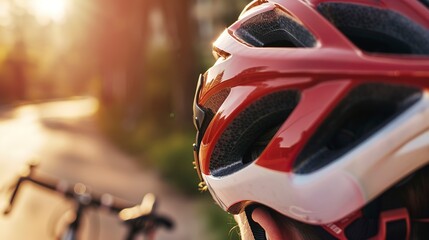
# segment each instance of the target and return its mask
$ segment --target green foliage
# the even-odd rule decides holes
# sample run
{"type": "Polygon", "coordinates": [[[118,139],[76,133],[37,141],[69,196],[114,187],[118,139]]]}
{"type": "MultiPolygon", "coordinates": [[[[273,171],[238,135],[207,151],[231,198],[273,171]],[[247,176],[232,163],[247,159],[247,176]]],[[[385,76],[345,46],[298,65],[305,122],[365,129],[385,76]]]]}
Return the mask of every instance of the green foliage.
{"type": "Polygon", "coordinates": [[[232,215],[225,212],[218,206],[214,204],[213,200],[208,200],[210,201],[205,201],[198,207],[201,208],[201,212],[204,212],[207,223],[207,228],[208,226],[207,232],[211,232],[212,235],[207,237],[207,239],[220,240],[218,239],[227,240],[240,240],[239,229],[232,215]]]}
{"type": "Polygon", "coordinates": [[[173,64],[171,53],[168,48],[168,46],[157,46],[159,47],[154,47],[148,50],[148,55],[146,58],[146,70],[143,74],[147,81],[144,82],[144,87],[141,92],[142,96],[141,107],[151,116],[143,116],[147,121],[149,117],[157,122],[156,128],[165,128],[165,124],[170,124],[171,120],[169,115],[172,110],[173,96],[172,82],[175,81],[173,71],[170,69],[173,64]]]}
{"type": "Polygon", "coordinates": [[[192,147],[191,145],[194,141],[194,132],[186,132],[161,130],[162,126],[157,125],[156,123],[147,121],[143,124],[142,122],[130,132],[124,126],[120,108],[112,109],[108,112],[106,108],[102,108],[99,114],[99,121],[103,127],[105,133],[109,135],[111,139],[128,152],[138,157],[144,167],[150,167],[159,171],[168,182],[182,192],[190,196],[197,197],[201,200],[197,206],[200,210],[201,215],[206,223],[207,231],[206,240],[217,240],[221,239],[230,240],[239,240],[238,229],[232,215],[225,213],[220,207],[216,205],[208,192],[199,192],[197,188],[199,179],[192,165],[193,158],[192,147]]]}
{"type": "Polygon", "coordinates": [[[110,109],[102,108],[99,113],[99,122],[104,131],[113,142],[129,153],[137,157],[143,166],[147,167],[151,167],[159,171],[165,178],[170,183],[186,194],[194,195],[198,193],[198,178],[192,164],[193,159],[192,144],[194,140],[194,131],[190,132],[180,131],[174,128],[174,123],[170,123],[166,122],[163,124],[159,121],[144,120],[138,121],[134,124],[129,123],[130,120],[124,117],[122,108],[112,108],[110,109]],[[133,125],[131,128],[127,125],[133,125]]]}
{"type": "Polygon", "coordinates": [[[191,134],[175,133],[157,141],[150,147],[148,152],[151,165],[159,169],[166,179],[173,185],[188,194],[194,195],[198,193],[197,186],[199,181],[192,164],[193,159],[192,146],[191,144],[194,138],[191,134]]]}

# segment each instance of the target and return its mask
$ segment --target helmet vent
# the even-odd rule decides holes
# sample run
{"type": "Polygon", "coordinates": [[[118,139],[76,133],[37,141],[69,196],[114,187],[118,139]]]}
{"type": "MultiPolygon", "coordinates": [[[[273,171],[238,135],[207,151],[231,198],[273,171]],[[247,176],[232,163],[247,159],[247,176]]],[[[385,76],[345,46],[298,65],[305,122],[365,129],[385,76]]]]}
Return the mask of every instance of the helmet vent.
{"type": "Polygon", "coordinates": [[[230,88],[225,88],[223,89],[209,98],[204,105],[205,108],[210,109],[210,110],[213,114],[217,113],[217,112],[222,104],[230,93],[230,88]]]}
{"type": "Polygon", "coordinates": [[[314,36],[305,28],[294,20],[284,12],[278,9],[275,9],[270,11],[264,12],[253,17],[246,21],[236,31],[234,35],[249,45],[256,47],[287,47],[291,48],[304,47],[314,47],[316,43],[314,36]]]}
{"type": "Polygon", "coordinates": [[[429,9],[429,0],[420,0],[421,3],[429,9]]]}
{"type": "Polygon", "coordinates": [[[417,23],[397,12],[378,8],[354,4],[344,3],[322,3],[317,6],[319,12],[328,20],[352,42],[363,51],[375,53],[397,54],[429,55],[429,31],[417,23]]]}
{"type": "Polygon", "coordinates": [[[277,92],[262,97],[244,109],[227,127],[216,144],[212,153],[209,166],[210,171],[213,176],[225,176],[241,169],[255,160],[269,141],[265,135],[269,133],[274,136],[275,131],[273,131],[285,121],[296,106],[299,100],[299,92],[292,90],[277,92]],[[251,150],[256,147],[258,148],[256,155],[251,150]],[[265,142],[261,149],[261,142],[265,142]]]}
{"type": "Polygon", "coordinates": [[[199,145],[201,141],[202,137],[207,129],[208,126],[218,111],[220,107],[228,96],[230,92],[230,88],[224,88],[224,89],[213,95],[208,99],[202,108],[205,114],[204,119],[201,126],[201,129],[199,129],[199,133],[196,142],[199,145]]]}
{"type": "Polygon", "coordinates": [[[421,91],[416,88],[399,85],[391,85],[379,83],[372,83],[358,86],[351,91],[328,116],[302,150],[294,164],[294,172],[303,174],[310,173],[319,169],[331,163],[371,136],[379,129],[385,125],[396,116],[416,102],[421,96],[421,91]]]}

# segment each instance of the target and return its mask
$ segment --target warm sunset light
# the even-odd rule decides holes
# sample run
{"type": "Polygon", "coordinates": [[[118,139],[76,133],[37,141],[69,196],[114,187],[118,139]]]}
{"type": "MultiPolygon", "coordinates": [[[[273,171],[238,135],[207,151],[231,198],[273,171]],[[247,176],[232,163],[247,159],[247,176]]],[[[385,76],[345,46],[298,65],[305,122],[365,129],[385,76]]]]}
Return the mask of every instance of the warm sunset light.
{"type": "Polygon", "coordinates": [[[65,16],[68,5],[68,0],[32,0],[29,4],[30,9],[29,10],[33,12],[36,17],[42,21],[44,21],[49,20],[47,21],[61,22],[65,16]]]}

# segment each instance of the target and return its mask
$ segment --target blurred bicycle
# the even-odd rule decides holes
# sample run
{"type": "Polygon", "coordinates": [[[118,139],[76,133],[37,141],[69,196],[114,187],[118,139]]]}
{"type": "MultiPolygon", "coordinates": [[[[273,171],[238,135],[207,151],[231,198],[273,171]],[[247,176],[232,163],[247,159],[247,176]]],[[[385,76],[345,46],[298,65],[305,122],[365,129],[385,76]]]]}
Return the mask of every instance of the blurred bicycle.
{"type": "Polygon", "coordinates": [[[13,208],[16,198],[23,183],[29,182],[62,195],[65,199],[71,199],[75,204],[73,211],[73,218],[69,220],[64,229],[58,235],[55,239],[62,240],[79,240],[79,233],[82,217],[86,210],[90,208],[101,209],[106,209],[115,214],[122,223],[126,225],[127,229],[127,233],[124,240],[134,240],[141,234],[145,240],[155,240],[156,231],[160,228],[164,228],[168,230],[172,229],[174,225],[173,221],[168,217],[156,213],[156,209],[157,201],[155,195],[151,193],[146,194],[143,198],[141,204],[131,207],[126,205],[124,201],[107,193],[103,194],[99,194],[89,191],[88,187],[82,183],[78,183],[71,185],[64,180],[37,176],[33,173],[37,167],[37,163],[31,163],[26,166],[23,172],[18,178],[9,188],[12,192],[6,208],[2,214],[6,215],[10,214],[13,208]]]}

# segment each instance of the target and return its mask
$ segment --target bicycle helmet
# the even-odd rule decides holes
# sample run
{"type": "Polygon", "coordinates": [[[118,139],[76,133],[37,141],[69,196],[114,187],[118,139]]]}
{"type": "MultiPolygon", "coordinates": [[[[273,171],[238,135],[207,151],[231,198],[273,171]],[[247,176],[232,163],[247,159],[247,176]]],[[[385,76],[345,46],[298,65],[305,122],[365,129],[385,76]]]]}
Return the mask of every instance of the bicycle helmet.
{"type": "Polygon", "coordinates": [[[243,11],[237,22],[228,27],[213,44],[213,52],[218,61],[199,79],[194,102],[194,124],[198,130],[194,150],[196,170],[215,200],[223,209],[233,214],[241,213],[249,204],[259,203],[295,220],[311,224],[326,224],[338,221],[358,210],[403,179],[429,163],[429,12],[427,0],[334,0],[261,0],[251,2],[243,11]]]}

